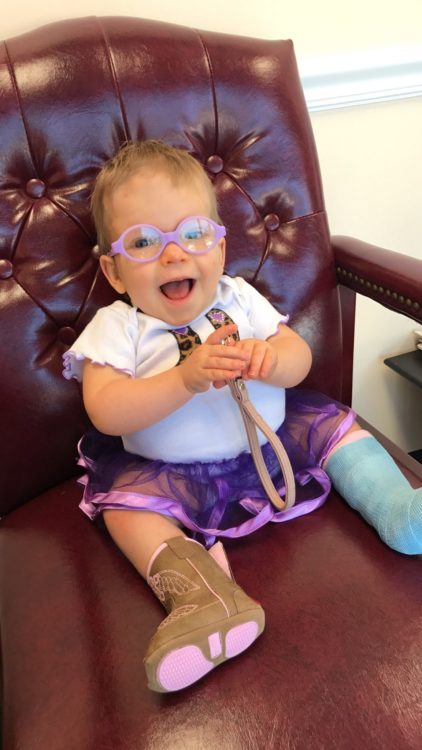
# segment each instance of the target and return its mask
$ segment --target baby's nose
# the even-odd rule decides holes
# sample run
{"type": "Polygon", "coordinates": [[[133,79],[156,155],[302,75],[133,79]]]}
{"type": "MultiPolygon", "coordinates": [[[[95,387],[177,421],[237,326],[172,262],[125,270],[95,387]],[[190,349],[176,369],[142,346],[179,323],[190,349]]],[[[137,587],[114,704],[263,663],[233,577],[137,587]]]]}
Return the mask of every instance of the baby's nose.
{"type": "Polygon", "coordinates": [[[162,262],[166,263],[179,262],[187,259],[187,255],[186,251],[175,242],[171,241],[165,247],[161,256],[162,262]]]}

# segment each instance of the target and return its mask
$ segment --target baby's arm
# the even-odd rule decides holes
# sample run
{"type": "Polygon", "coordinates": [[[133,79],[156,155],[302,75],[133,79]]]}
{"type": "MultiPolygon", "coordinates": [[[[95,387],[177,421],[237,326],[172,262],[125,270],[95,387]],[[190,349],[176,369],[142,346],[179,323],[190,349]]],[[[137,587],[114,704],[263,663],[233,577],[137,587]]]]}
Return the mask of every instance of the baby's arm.
{"type": "Polygon", "coordinates": [[[212,333],[205,343],[195,348],[192,354],[180,365],[159,374],[144,378],[134,378],[107,365],[100,365],[87,360],[83,372],[83,395],[85,408],[92,422],[101,432],[112,435],[124,435],[143,429],[161,420],[179,408],[191,399],[193,395],[207,390],[213,382],[235,378],[241,375],[244,366],[249,356],[247,352],[235,347],[226,347],[221,344],[222,337],[236,333],[237,326],[231,324],[212,333]]]}
{"type": "Polygon", "coordinates": [[[248,353],[248,364],[244,371],[242,376],[245,380],[258,379],[273,385],[281,387],[291,387],[300,383],[306,376],[310,369],[312,361],[311,351],[305,340],[286,325],[280,325],[276,333],[264,341],[257,339],[244,339],[237,343],[237,347],[248,353]]]}

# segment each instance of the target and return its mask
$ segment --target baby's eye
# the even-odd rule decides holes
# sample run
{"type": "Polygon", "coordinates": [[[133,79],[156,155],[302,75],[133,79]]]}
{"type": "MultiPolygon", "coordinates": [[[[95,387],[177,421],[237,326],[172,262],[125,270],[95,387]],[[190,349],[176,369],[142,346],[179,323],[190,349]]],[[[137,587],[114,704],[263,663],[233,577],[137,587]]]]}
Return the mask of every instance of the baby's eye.
{"type": "Polygon", "coordinates": [[[184,236],[186,240],[191,240],[200,239],[206,235],[206,233],[199,229],[198,230],[194,230],[188,231],[184,233],[184,236]]]}
{"type": "Polygon", "coordinates": [[[152,238],[137,238],[132,244],[133,247],[138,248],[142,248],[149,247],[154,243],[152,238]]]}
{"type": "Polygon", "coordinates": [[[147,249],[153,247],[155,248],[159,242],[159,238],[152,236],[146,236],[142,237],[139,236],[135,237],[127,238],[126,243],[126,250],[147,249]]]}

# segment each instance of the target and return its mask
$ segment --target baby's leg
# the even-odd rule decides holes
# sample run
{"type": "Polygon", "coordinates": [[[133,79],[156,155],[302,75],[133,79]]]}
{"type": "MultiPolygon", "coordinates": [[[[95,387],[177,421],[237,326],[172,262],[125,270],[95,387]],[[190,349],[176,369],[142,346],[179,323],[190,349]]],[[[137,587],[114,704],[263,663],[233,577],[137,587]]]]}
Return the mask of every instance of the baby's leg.
{"type": "Polygon", "coordinates": [[[376,528],[382,539],[392,548],[406,554],[422,554],[422,488],[416,489],[412,488],[391,457],[375,438],[355,424],[332,450],[325,461],[324,466],[336,489],[351,506],[360,512],[367,521],[376,528]]]}
{"type": "Polygon", "coordinates": [[[110,534],[117,545],[145,580],[147,576],[148,563],[156,549],[168,539],[178,536],[185,537],[184,533],[176,520],[156,513],[147,511],[105,509],[103,515],[105,524],[110,534]]]}
{"type": "Polygon", "coordinates": [[[150,642],[144,660],[149,688],[159,692],[168,692],[182,689],[195,682],[221,663],[239,654],[251,645],[264,629],[265,615],[260,605],[244,593],[201,544],[185,537],[182,531],[166,517],[146,511],[120,510],[104,510],[105,523],[115,542],[145,579],[165,608],[169,615],[161,624],[150,642]]]}

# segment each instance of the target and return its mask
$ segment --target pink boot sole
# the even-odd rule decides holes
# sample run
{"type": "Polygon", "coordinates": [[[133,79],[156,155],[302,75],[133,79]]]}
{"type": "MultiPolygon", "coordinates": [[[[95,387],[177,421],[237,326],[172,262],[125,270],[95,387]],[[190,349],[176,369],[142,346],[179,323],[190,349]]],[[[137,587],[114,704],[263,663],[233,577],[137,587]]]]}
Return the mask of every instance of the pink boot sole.
{"type": "Polygon", "coordinates": [[[192,684],[204,676],[220,663],[239,654],[248,648],[259,635],[260,629],[256,621],[251,621],[231,628],[225,635],[225,650],[223,654],[223,645],[224,633],[218,632],[212,633],[208,638],[208,644],[210,655],[213,661],[206,657],[201,649],[195,645],[188,645],[169,652],[162,659],[157,668],[157,680],[164,692],[176,691],[184,688],[192,684]]]}

